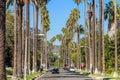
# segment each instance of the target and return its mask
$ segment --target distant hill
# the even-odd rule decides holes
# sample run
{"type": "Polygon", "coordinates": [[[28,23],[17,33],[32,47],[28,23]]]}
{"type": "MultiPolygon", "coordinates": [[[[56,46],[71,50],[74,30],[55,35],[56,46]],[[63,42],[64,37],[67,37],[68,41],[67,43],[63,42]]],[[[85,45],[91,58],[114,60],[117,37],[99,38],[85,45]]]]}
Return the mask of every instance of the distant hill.
{"type": "Polygon", "coordinates": [[[54,45],[54,47],[51,51],[51,52],[56,53],[58,53],[60,48],[60,46],[58,45],[54,45]]]}

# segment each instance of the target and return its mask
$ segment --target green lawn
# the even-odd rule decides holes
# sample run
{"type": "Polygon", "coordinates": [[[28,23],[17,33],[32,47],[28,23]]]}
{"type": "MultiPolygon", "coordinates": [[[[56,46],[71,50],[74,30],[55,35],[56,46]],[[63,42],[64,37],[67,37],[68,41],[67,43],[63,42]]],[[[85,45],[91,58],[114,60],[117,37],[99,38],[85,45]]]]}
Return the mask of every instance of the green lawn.
{"type": "MultiPolygon", "coordinates": [[[[35,77],[40,75],[42,73],[38,72],[34,72],[36,73],[33,73],[29,75],[26,76],[26,79],[29,80],[35,78],[35,77]]],[[[12,80],[12,78],[7,78],[7,80],[12,80]]],[[[19,80],[24,80],[24,78],[20,78],[19,80]]]]}

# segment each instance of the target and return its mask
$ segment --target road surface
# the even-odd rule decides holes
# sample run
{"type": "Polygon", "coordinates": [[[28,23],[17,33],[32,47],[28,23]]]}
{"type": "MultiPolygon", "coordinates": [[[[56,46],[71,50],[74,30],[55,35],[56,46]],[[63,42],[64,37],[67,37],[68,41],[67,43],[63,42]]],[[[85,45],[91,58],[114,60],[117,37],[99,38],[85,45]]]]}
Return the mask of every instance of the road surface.
{"type": "Polygon", "coordinates": [[[50,72],[48,72],[42,76],[37,79],[38,80],[96,80],[89,77],[78,73],[70,72],[62,70],[60,70],[60,74],[53,74],[50,72]]]}

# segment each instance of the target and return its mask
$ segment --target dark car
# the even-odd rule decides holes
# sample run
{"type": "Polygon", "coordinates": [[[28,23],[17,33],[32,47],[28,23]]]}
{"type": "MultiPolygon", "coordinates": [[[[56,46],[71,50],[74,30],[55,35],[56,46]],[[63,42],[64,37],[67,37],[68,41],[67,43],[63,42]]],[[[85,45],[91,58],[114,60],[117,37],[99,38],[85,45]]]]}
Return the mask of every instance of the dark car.
{"type": "Polygon", "coordinates": [[[52,69],[51,73],[52,71],[52,74],[59,74],[60,72],[58,68],[53,68],[55,69],[52,69]]]}

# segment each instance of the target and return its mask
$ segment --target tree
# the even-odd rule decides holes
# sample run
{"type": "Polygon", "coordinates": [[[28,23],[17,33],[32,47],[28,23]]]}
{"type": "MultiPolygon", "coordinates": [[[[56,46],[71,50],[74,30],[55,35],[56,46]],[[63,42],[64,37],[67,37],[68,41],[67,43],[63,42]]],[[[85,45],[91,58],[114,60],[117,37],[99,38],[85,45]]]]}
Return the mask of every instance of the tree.
{"type": "Polygon", "coordinates": [[[33,47],[34,45],[34,50],[33,53],[34,51],[33,56],[33,73],[35,71],[36,73],[37,69],[37,42],[38,36],[37,38],[38,30],[38,12],[39,6],[38,8],[39,4],[38,6],[38,0],[33,0],[33,2],[35,6],[35,14],[36,12],[35,17],[36,21],[35,19],[36,23],[35,24],[35,29],[33,29],[34,31],[34,42],[33,47]]]}
{"type": "MultiPolygon", "coordinates": [[[[105,6],[104,15],[104,19],[107,20],[108,20],[108,33],[109,37],[113,37],[114,33],[115,35],[115,30],[113,30],[114,28],[114,15],[113,17],[114,13],[114,5],[112,0],[107,4],[105,6]]],[[[117,21],[119,21],[120,15],[119,16],[120,12],[120,6],[117,4],[116,3],[117,15],[116,13],[117,21]]],[[[116,23],[116,25],[117,25],[117,24],[116,23]]]]}
{"type": "Polygon", "coordinates": [[[78,58],[77,62],[78,60],[77,64],[77,68],[80,69],[81,69],[80,64],[81,66],[81,52],[79,48],[80,40],[80,33],[83,33],[82,25],[76,24],[75,25],[75,31],[77,34],[77,40],[76,38],[78,46],[77,52],[78,56],[78,58]]]}
{"type": "Polygon", "coordinates": [[[3,80],[7,80],[6,77],[5,63],[5,26],[6,22],[5,24],[6,17],[5,14],[6,16],[5,12],[6,14],[6,0],[1,0],[0,3],[0,7],[1,5],[0,10],[0,44],[1,42],[0,47],[0,79],[3,80]]]}
{"type": "Polygon", "coordinates": [[[18,78],[23,76],[22,73],[22,9],[24,5],[24,4],[23,0],[19,0],[17,1],[18,7],[18,39],[17,52],[18,50],[17,55],[17,74],[18,78]]]}
{"type": "Polygon", "coordinates": [[[53,43],[56,39],[55,35],[54,37],[51,38],[50,41],[52,43],[53,45],[53,43]]]}
{"type": "Polygon", "coordinates": [[[44,45],[45,49],[45,60],[46,58],[45,63],[46,64],[45,67],[47,70],[47,32],[50,28],[50,22],[49,17],[49,13],[46,7],[46,2],[44,2],[40,5],[41,19],[41,23],[43,28],[43,32],[45,40],[45,47],[44,45]]]}
{"type": "Polygon", "coordinates": [[[75,0],[74,1],[77,5],[79,10],[79,4],[83,1],[81,0],[75,0]]]}
{"type": "Polygon", "coordinates": [[[88,36],[88,51],[90,64],[87,66],[91,67],[89,68],[91,72],[92,70],[92,60],[91,47],[91,22],[92,14],[91,7],[91,3],[90,5],[90,9],[87,11],[88,15],[88,34],[87,32],[88,36]]]}
{"type": "Polygon", "coordinates": [[[114,77],[118,77],[118,62],[117,49],[117,25],[116,21],[117,23],[116,18],[117,11],[116,8],[116,0],[114,0],[114,16],[113,14],[114,18],[114,25],[115,33],[114,37],[115,43],[115,66],[114,77]]]}
{"type": "Polygon", "coordinates": [[[30,73],[30,38],[27,38],[30,36],[30,32],[29,21],[29,0],[26,0],[26,31],[27,43],[28,41],[27,46],[28,46],[27,49],[27,60],[28,58],[27,63],[27,71],[29,75],[30,73]]]}
{"type": "Polygon", "coordinates": [[[100,35],[102,35],[100,39],[100,41],[103,41],[101,42],[103,43],[98,45],[102,45],[102,73],[104,76],[105,72],[105,59],[104,46],[104,0],[100,0],[100,28],[101,32],[100,30],[100,35]],[[101,39],[102,39],[103,40],[101,40],[101,39]]]}

